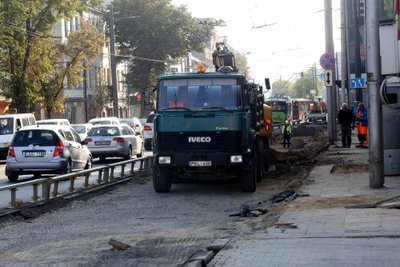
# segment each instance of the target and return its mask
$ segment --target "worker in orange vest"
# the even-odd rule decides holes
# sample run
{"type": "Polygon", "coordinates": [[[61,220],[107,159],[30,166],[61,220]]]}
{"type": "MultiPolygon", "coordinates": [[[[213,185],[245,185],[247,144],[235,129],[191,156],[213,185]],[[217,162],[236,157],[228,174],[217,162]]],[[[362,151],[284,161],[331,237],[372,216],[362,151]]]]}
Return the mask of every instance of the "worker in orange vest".
{"type": "Polygon", "coordinates": [[[356,117],[356,120],[358,124],[357,127],[358,138],[360,142],[360,146],[358,147],[368,148],[368,114],[367,110],[364,105],[365,104],[360,103],[359,106],[356,117]]]}

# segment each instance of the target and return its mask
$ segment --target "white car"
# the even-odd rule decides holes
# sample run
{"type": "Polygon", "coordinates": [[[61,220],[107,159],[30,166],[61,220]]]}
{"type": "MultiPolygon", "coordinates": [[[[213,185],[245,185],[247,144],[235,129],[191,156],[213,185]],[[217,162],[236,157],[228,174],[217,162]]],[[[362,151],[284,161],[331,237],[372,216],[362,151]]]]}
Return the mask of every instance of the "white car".
{"type": "Polygon", "coordinates": [[[126,124],[121,124],[115,125],[109,124],[107,125],[95,125],[89,132],[85,140],[85,141],[94,158],[99,158],[103,161],[108,157],[122,157],[126,160],[131,159],[134,154],[138,157],[142,157],[143,153],[143,141],[139,134],[136,134],[130,126],[126,124]]]}
{"type": "Polygon", "coordinates": [[[151,113],[148,117],[145,124],[143,128],[143,135],[144,143],[144,147],[146,151],[152,150],[153,134],[154,136],[153,122],[155,115],[154,113],[151,113]]]}
{"type": "Polygon", "coordinates": [[[119,119],[120,123],[125,123],[129,125],[136,133],[138,133],[142,134],[143,129],[142,125],[140,121],[137,117],[132,117],[130,118],[121,118],[119,119]]]}
{"type": "Polygon", "coordinates": [[[94,118],[88,121],[93,125],[102,125],[115,124],[119,124],[120,122],[118,118],[116,117],[101,117],[97,118],[94,118]]]}
{"type": "Polygon", "coordinates": [[[92,156],[89,150],[86,146],[86,143],[81,141],[79,136],[70,126],[56,125],[41,125],[37,126],[30,126],[20,129],[15,135],[13,139],[8,152],[8,156],[6,160],[6,175],[11,182],[16,182],[21,174],[32,174],[38,179],[42,174],[65,174],[77,170],[90,169],[92,166],[92,156]]]}
{"type": "Polygon", "coordinates": [[[87,134],[93,126],[91,123],[86,123],[84,124],[72,124],[71,126],[79,135],[82,141],[87,137],[87,134]]]}
{"type": "Polygon", "coordinates": [[[35,122],[39,125],[61,125],[70,126],[70,123],[68,119],[46,119],[44,120],[39,120],[35,122]]]}

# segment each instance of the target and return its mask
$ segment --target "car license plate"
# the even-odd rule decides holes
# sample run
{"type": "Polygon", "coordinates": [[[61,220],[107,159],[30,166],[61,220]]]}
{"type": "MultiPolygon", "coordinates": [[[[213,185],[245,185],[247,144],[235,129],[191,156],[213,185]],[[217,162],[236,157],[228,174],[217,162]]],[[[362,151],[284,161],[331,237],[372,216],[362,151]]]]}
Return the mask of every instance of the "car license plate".
{"type": "Polygon", "coordinates": [[[29,151],[25,152],[25,157],[44,157],[45,155],[45,151],[29,151]]]}
{"type": "Polygon", "coordinates": [[[212,162],[210,161],[189,161],[189,166],[192,167],[205,167],[212,166],[212,162]]]}
{"type": "Polygon", "coordinates": [[[110,141],[97,141],[96,140],[95,145],[110,145],[110,141]]]}

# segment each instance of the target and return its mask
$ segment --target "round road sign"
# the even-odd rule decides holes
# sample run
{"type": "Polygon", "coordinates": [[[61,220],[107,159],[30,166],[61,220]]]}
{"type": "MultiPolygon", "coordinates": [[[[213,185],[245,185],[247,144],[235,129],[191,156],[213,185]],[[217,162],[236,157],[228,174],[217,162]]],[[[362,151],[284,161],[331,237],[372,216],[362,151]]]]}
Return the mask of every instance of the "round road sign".
{"type": "Polygon", "coordinates": [[[320,64],[323,69],[328,70],[332,70],[334,68],[335,64],[335,59],[333,55],[328,53],[324,53],[320,58],[320,64]]]}

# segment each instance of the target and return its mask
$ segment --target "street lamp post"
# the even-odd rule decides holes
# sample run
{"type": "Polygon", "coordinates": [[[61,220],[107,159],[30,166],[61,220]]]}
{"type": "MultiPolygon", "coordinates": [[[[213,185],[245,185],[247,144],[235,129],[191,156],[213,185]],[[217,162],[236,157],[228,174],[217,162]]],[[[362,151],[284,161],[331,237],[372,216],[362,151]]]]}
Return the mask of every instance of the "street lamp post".
{"type": "Polygon", "coordinates": [[[111,2],[110,7],[109,14],[109,18],[110,24],[109,22],[110,32],[110,38],[111,68],[112,89],[113,103],[113,112],[115,117],[119,117],[119,107],[118,102],[119,104],[118,98],[117,83],[116,62],[115,44],[114,27],[114,18],[113,9],[113,5],[111,2]]]}

